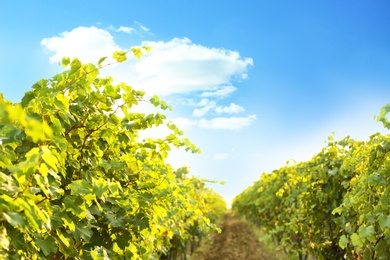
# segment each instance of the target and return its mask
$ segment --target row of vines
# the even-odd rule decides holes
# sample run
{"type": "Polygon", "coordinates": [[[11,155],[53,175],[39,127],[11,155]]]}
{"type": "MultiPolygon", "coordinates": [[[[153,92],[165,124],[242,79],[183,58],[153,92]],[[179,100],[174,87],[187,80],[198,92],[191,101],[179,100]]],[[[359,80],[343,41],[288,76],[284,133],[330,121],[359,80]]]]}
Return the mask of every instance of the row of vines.
{"type": "MultiPolygon", "coordinates": [[[[8,102],[0,93],[0,259],[177,259],[204,236],[217,229],[215,222],[225,212],[226,206],[221,196],[206,187],[206,181],[188,175],[188,167],[174,169],[165,161],[171,148],[181,148],[195,153],[200,151],[190,141],[182,136],[182,132],[159,112],[148,114],[137,112],[138,102],[147,102],[162,110],[167,109],[167,105],[156,96],[146,101],[143,93],[123,83],[114,84],[111,77],[99,78],[98,74],[104,66],[105,58],[100,59],[97,65],[83,64],[77,59],[72,60],[65,58],[62,63],[66,70],[50,79],[40,81],[33,85],[32,90],[26,93],[20,103],[8,102]],[[171,133],[163,139],[140,138],[140,134],[143,130],[163,125],[169,128],[171,133]]],[[[115,64],[125,61],[127,57],[125,52],[114,52],[115,64]]],[[[139,58],[147,48],[134,48],[133,53],[139,58]]]]}
{"type": "MultiPolygon", "coordinates": [[[[310,160],[302,163],[289,163],[285,166],[268,174],[263,174],[261,178],[235,198],[232,207],[234,211],[262,227],[268,238],[274,241],[293,259],[305,259],[312,257],[319,259],[390,259],[390,135],[383,135],[378,133],[371,136],[369,141],[357,141],[347,137],[340,141],[335,141],[330,137],[327,146],[310,160]]],[[[390,130],[390,123],[386,116],[390,111],[390,104],[382,108],[380,115],[376,119],[382,122],[386,128],[390,130]]]]}

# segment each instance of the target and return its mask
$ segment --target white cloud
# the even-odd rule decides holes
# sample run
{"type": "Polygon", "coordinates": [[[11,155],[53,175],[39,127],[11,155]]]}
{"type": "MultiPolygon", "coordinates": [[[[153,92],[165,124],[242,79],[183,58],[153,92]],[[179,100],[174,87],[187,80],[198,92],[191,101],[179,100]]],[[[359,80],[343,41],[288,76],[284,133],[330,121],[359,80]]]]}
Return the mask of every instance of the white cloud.
{"type": "Polygon", "coordinates": [[[66,31],[57,36],[49,38],[44,38],[40,43],[48,50],[55,53],[50,58],[50,62],[56,62],[61,61],[63,57],[76,57],[85,62],[97,62],[99,58],[106,56],[111,56],[113,52],[121,48],[115,43],[113,36],[108,31],[100,29],[96,27],[78,27],[69,32],[66,31]]]}
{"type": "Polygon", "coordinates": [[[201,117],[205,115],[211,110],[215,108],[216,108],[216,103],[215,101],[211,101],[207,99],[203,99],[196,105],[203,107],[201,108],[194,109],[193,114],[193,116],[197,117],[201,117]]]}
{"type": "Polygon", "coordinates": [[[202,107],[204,108],[194,109],[193,114],[193,116],[198,117],[202,117],[208,113],[212,108],[213,107],[202,107]]]}
{"type": "Polygon", "coordinates": [[[248,74],[244,73],[241,75],[242,80],[243,79],[247,79],[248,78],[248,74]]]}
{"type": "Polygon", "coordinates": [[[217,160],[224,160],[228,158],[229,158],[229,154],[227,153],[215,153],[213,156],[214,159],[217,160]]]}
{"type": "Polygon", "coordinates": [[[183,117],[179,117],[172,120],[180,129],[187,129],[195,126],[203,129],[222,130],[239,130],[247,127],[252,124],[255,119],[256,121],[256,115],[250,115],[246,117],[218,117],[210,119],[200,119],[196,120],[183,117]]]}
{"type": "Polygon", "coordinates": [[[194,44],[187,38],[180,39],[176,38],[168,42],[143,42],[144,45],[153,46],[152,53],[136,64],[136,71],[139,78],[139,82],[145,89],[161,95],[169,95],[175,93],[188,93],[198,91],[207,91],[214,90],[216,87],[229,84],[231,78],[245,74],[248,66],[253,65],[253,60],[249,58],[244,59],[240,57],[239,53],[222,49],[210,48],[194,44]]]}
{"type": "Polygon", "coordinates": [[[183,117],[179,117],[172,120],[172,122],[180,129],[187,129],[193,126],[195,126],[197,125],[197,121],[196,120],[192,120],[188,118],[183,117]]]}
{"type": "Polygon", "coordinates": [[[209,119],[211,120],[203,119],[199,120],[198,125],[200,128],[218,130],[238,130],[248,126],[256,119],[256,115],[250,115],[246,117],[220,117],[209,119]]]}
{"type": "Polygon", "coordinates": [[[226,113],[228,114],[232,114],[244,112],[246,110],[241,106],[234,104],[236,103],[232,103],[228,106],[220,106],[215,109],[215,112],[218,114],[226,113]]]}
{"type": "Polygon", "coordinates": [[[148,32],[151,30],[145,26],[141,23],[137,21],[135,21],[134,24],[135,24],[143,31],[148,32]]]}
{"type": "MultiPolygon", "coordinates": [[[[228,106],[219,106],[211,98],[219,99],[226,97],[238,89],[229,82],[234,79],[247,77],[246,73],[249,66],[253,65],[253,60],[249,58],[242,58],[238,52],[215,48],[210,48],[193,43],[187,38],[175,38],[170,41],[144,42],[140,44],[153,47],[152,52],[143,56],[140,61],[128,54],[128,61],[118,66],[114,65],[107,67],[101,71],[102,75],[110,75],[118,82],[123,81],[137,89],[145,91],[147,95],[153,95],[168,96],[174,94],[189,94],[200,92],[200,97],[205,98],[196,104],[197,108],[193,112],[193,116],[202,117],[213,110],[218,114],[227,113],[231,114],[244,111],[244,108],[233,103],[228,106]]],[[[50,58],[50,62],[58,62],[64,57],[77,57],[84,62],[97,62],[100,57],[107,56],[111,57],[113,52],[121,49],[114,39],[110,32],[93,26],[94,27],[79,27],[50,38],[45,38],[40,42],[45,48],[53,53],[50,58]]],[[[252,115],[245,117],[220,117],[209,119],[192,120],[183,118],[178,123],[186,126],[196,126],[206,129],[217,129],[236,130],[250,125],[257,116],[252,115]]],[[[112,27],[108,30],[115,31],[132,32],[133,28],[122,26],[116,29],[112,27]]],[[[135,24],[145,31],[149,29],[136,22],[135,24]]]]}
{"type": "MultiPolygon", "coordinates": [[[[203,99],[196,104],[198,106],[209,106],[211,102],[210,101],[209,99],[203,99]]],[[[215,103],[214,101],[213,103],[215,103]]]]}
{"type": "Polygon", "coordinates": [[[114,30],[117,32],[122,32],[130,34],[131,33],[135,32],[136,30],[133,28],[131,27],[121,26],[117,29],[114,30]]]}
{"type": "MultiPolygon", "coordinates": [[[[237,90],[230,85],[230,80],[239,77],[245,77],[248,67],[253,65],[253,60],[249,58],[242,58],[238,52],[214,48],[210,48],[195,44],[186,38],[176,38],[166,42],[162,41],[154,42],[143,42],[139,45],[153,46],[152,52],[146,55],[139,61],[129,56],[129,61],[119,66],[112,66],[105,69],[102,73],[111,75],[118,81],[124,81],[138,89],[144,90],[148,93],[163,96],[174,94],[182,94],[203,91],[203,97],[223,97],[237,90]]],[[[108,31],[94,27],[78,27],[69,32],[64,32],[57,36],[43,39],[41,43],[46,49],[54,53],[50,58],[50,62],[59,62],[64,56],[77,57],[84,62],[96,62],[103,56],[111,56],[114,51],[120,49],[113,37],[108,31]]],[[[130,30],[130,27],[119,27],[123,31],[130,30]]],[[[149,28],[142,28],[140,23],[136,23],[145,31],[149,28]]]]}
{"type": "Polygon", "coordinates": [[[195,105],[200,106],[202,107],[200,108],[195,108],[193,112],[193,116],[198,117],[202,117],[212,110],[215,110],[215,113],[220,114],[235,114],[240,113],[246,111],[243,107],[238,105],[234,103],[232,103],[228,106],[217,106],[216,102],[215,101],[211,101],[208,99],[203,99],[198,103],[195,105]]]}
{"type": "Polygon", "coordinates": [[[236,91],[237,89],[236,87],[232,86],[228,85],[230,86],[222,86],[218,87],[218,89],[212,91],[208,91],[201,93],[200,97],[209,97],[220,98],[224,98],[228,96],[232,93],[236,91]]]}

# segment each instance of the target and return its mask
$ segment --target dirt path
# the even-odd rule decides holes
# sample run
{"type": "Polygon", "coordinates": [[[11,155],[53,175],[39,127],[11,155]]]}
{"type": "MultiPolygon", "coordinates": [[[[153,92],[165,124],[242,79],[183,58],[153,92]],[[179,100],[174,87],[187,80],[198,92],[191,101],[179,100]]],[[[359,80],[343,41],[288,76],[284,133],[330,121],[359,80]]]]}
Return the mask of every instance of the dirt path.
{"type": "Polygon", "coordinates": [[[235,216],[227,214],[222,225],[222,233],[214,235],[210,245],[202,252],[197,253],[195,258],[201,260],[260,260],[264,259],[265,260],[272,259],[264,249],[263,251],[263,246],[258,241],[258,239],[251,228],[249,224],[235,216]]]}

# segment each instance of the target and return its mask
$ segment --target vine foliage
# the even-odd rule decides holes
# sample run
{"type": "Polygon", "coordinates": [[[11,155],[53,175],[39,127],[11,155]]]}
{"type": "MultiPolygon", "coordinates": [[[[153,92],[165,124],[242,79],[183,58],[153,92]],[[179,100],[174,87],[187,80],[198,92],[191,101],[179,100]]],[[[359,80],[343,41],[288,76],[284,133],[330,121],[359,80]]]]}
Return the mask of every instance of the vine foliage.
{"type": "MultiPolygon", "coordinates": [[[[249,219],[263,228],[268,237],[278,243],[280,249],[284,249],[291,259],[306,259],[310,255],[322,259],[390,259],[390,135],[383,135],[378,133],[372,135],[368,141],[357,141],[347,137],[339,141],[334,141],[331,136],[327,145],[310,160],[305,162],[289,164],[268,174],[263,174],[258,181],[235,198],[233,204],[233,210],[249,219]]],[[[390,129],[390,125],[387,116],[390,111],[390,103],[381,109],[380,114],[376,119],[382,122],[385,128],[390,129]]]]}
{"type": "MultiPolygon", "coordinates": [[[[33,85],[31,91],[26,92],[20,103],[13,103],[0,96],[0,259],[157,259],[184,250],[185,244],[218,228],[209,219],[215,220],[214,215],[222,214],[224,203],[221,197],[204,187],[205,181],[180,175],[165,161],[170,150],[175,147],[198,153],[199,149],[187,139],[182,137],[183,133],[160,112],[148,114],[137,112],[136,107],[140,102],[148,102],[163,110],[170,108],[155,95],[148,101],[144,101],[144,92],[135,90],[125,83],[114,84],[111,77],[102,78],[98,76],[106,58],[99,59],[97,66],[90,64],[83,64],[77,59],[64,58],[61,63],[67,70],[49,79],[44,79],[33,85]],[[170,130],[170,134],[163,139],[139,138],[142,130],[165,124],[170,130]],[[208,191],[208,198],[214,198],[222,206],[219,213],[206,203],[207,196],[193,196],[208,191]]],[[[112,56],[119,64],[127,59],[127,52],[118,51],[112,56]]],[[[138,58],[151,49],[146,47],[130,50],[138,58]]]]}

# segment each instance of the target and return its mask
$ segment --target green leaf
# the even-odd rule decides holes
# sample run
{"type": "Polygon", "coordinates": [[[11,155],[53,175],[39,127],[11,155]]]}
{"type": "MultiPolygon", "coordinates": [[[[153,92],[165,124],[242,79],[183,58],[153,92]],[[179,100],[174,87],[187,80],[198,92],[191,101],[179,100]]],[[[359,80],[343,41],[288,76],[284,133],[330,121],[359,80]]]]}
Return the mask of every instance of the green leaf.
{"type": "Polygon", "coordinates": [[[124,224],[124,220],[121,216],[111,213],[107,213],[106,215],[105,213],[106,220],[107,218],[107,223],[113,227],[122,227],[124,224]]]}
{"type": "Polygon", "coordinates": [[[129,246],[130,251],[135,255],[137,255],[138,251],[137,247],[133,244],[131,243],[129,246]]]}
{"type": "Polygon", "coordinates": [[[149,102],[150,100],[151,104],[155,105],[153,106],[156,107],[160,105],[160,100],[158,96],[156,95],[155,95],[151,98],[150,98],[149,102]]]}
{"type": "Polygon", "coordinates": [[[347,247],[348,243],[348,238],[344,235],[342,235],[339,240],[339,246],[343,249],[345,249],[347,247]]]}
{"type": "Polygon", "coordinates": [[[358,234],[357,233],[353,233],[351,236],[351,239],[353,246],[357,247],[358,246],[362,247],[363,245],[363,244],[358,234]]]}
{"type": "Polygon", "coordinates": [[[48,166],[49,165],[54,171],[58,171],[58,169],[56,165],[58,163],[57,159],[51,152],[47,146],[42,146],[41,148],[42,154],[42,158],[48,166]]]}
{"type": "MultiPolygon", "coordinates": [[[[5,168],[6,168],[10,167],[13,163],[12,161],[14,160],[15,156],[13,152],[11,151],[4,151],[0,152],[0,167],[5,168]]],[[[0,178],[8,178],[6,177],[10,178],[6,175],[4,175],[1,172],[0,174],[0,178]],[[3,176],[1,176],[2,174],[3,176]]],[[[8,181],[10,181],[9,179],[8,181]]]]}
{"type": "Polygon", "coordinates": [[[67,213],[62,213],[62,215],[61,219],[64,225],[71,231],[75,231],[75,224],[71,218],[67,215],[65,214],[67,213]]]}
{"type": "Polygon", "coordinates": [[[42,123],[34,119],[27,120],[27,124],[25,130],[26,135],[30,137],[34,143],[36,143],[40,141],[45,141],[46,139],[50,139],[52,135],[52,130],[49,125],[45,122],[42,123]]]}
{"type": "Polygon", "coordinates": [[[69,185],[70,190],[72,191],[72,195],[88,194],[91,193],[91,186],[87,181],[83,180],[76,180],[78,181],[74,181],[70,184],[69,185]]]}
{"type": "Polygon", "coordinates": [[[375,250],[375,252],[377,259],[381,259],[385,260],[390,259],[390,253],[389,246],[384,239],[381,239],[377,244],[374,250],[375,250]]]}
{"type": "Polygon", "coordinates": [[[103,186],[103,184],[100,184],[99,186],[95,184],[93,186],[93,192],[95,196],[99,198],[103,196],[104,193],[108,190],[108,186],[103,186]]]}
{"type": "Polygon", "coordinates": [[[359,227],[359,236],[366,239],[371,242],[375,242],[376,238],[375,237],[375,230],[373,226],[372,225],[367,227],[366,227],[362,225],[362,226],[359,227]]]}
{"type": "Polygon", "coordinates": [[[3,215],[6,220],[13,226],[18,226],[23,228],[25,226],[25,222],[24,219],[19,213],[15,212],[10,212],[10,211],[6,213],[3,212],[3,215]]]}
{"type": "Polygon", "coordinates": [[[143,54],[141,48],[138,48],[134,47],[132,48],[131,49],[131,50],[136,58],[139,59],[141,58],[143,54]]]}
{"type": "Polygon", "coordinates": [[[68,57],[64,57],[62,60],[62,65],[63,67],[67,67],[70,63],[70,58],[68,57]]]}
{"type": "Polygon", "coordinates": [[[68,247],[70,246],[70,243],[66,237],[65,239],[65,237],[60,230],[61,229],[57,229],[56,231],[57,235],[63,244],[68,247]]]}
{"type": "Polygon", "coordinates": [[[113,250],[117,255],[121,255],[122,256],[124,252],[123,251],[118,245],[116,242],[113,244],[113,250]]]}
{"type": "Polygon", "coordinates": [[[0,227],[0,244],[1,248],[6,249],[4,250],[9,250],[10,241],[9,240],[7,237],[7,231],[5,227],[1,226],[0,227]]]}
{"type": "Polygon", "coordinates": [[[72,212],[75,215],[81,219],[85,218],[86,216],[86,209],[85,204],[83,199],[78,196],[76,198],[73,196],[66,196],[63,201],[65,206],[66,211],[72,212]]]}
{"type": "Polygon", "coordinates": [[[372,252],[371,248],[367,247],[364,249],[363,256],[363,260],[371,260],[372,258],[371,259],[372,252]]]}
{"type": "Polygon", "coordinates": [[[148,53],[150,53],[153,47],[151,46],[142,46],[143,49],[148,53]]]}
{"type": "Polygon", "coordinates": [[[388,104],[382,107],[380,111],[380,116],[375,117],[377,121],[378,122],[382,122],[385,128],[390,129],[390,122],[387,117],[387,115],[390,111],[390,103],[388,103],[388,104]]]}
{"type": "Polygon", "coordinates": [[[101,258],[99,258],[98,253],[94,250],[93,249],[90,253],[91,256],[93,260],[101,260],[101,258]]]}
{"type": "Polygon", "coordinates": [[[127,60],[127,52],[123,51],[115,51],[113,54],[113,58],[118,62],[120,63],[127,60]]]}
{"type": "Polygon", "coordinates": [[[333,216],[334,215],[337,214],[341,214],[343,211],[342,207],[341,206],[336,208],[332,211],[333,216]]]}
{"type": "Polygon", "coordinates": [[[93,234],[93,232],[90,227],[88,227],[81,225],[77,225],[76,228],[74,235],[76,241],[80,241],[80,239],[82,239],[86,242],[89,242],[93,234]]]}
{"type": "Polygon", "coordinates": [[[57,252],[57,246],[55,241],[50,235],[43,240],[41,239],[37,239],[36,242],[37,246],[41,249],[45,256],[49,256],[52,252],[53,253],[57,252]]]}
{"type": "Polygon", "coordinates": [[[29,103],[31,100],[35,98],[35,95],[33,91],[30,91],[26,92],[22,99],[22,102],[21,103],[23,107],[26,107],[29,103]]]}
{"type": "Polygon", "coordinates": [[[82,66],[81,62],[76,58],[74,58],[71,63],[70,66],[71,66],[69,74],[74,77],[76,73],[76,76],[78,76],[78,73],[76,72],[80,72],[79,71],[82,66]]]}
{"type": "Polygon", "coordinates": [[[98,62],[98,66],[101,67],[101,65],[107,58],[107,56],[100,58],[98,62]]]}
{"type": "Polygon", "coordinates": [[[388,103],[388,104],[382,107],[380,111],[380,117],[385,117],[390,111],[390,103],[388,103]]]}
{"type": "Polygon", "coordinates": [[[386,215],[388,216],[380,216],[378,220],[379,220],[379,223],[380,227],[384,232],[385,228],[390,228],[390,215],[386,215]]]}
{"type": "Polygon", "coordinates": [[[130,240],[131,242],[131,235],[130,233],[126,228],[119,237],[118,235],[116,242],[117,242],[119,247],[122,248],[124,248],[129,245],[129,241],[131,244],[130,240]]]}

